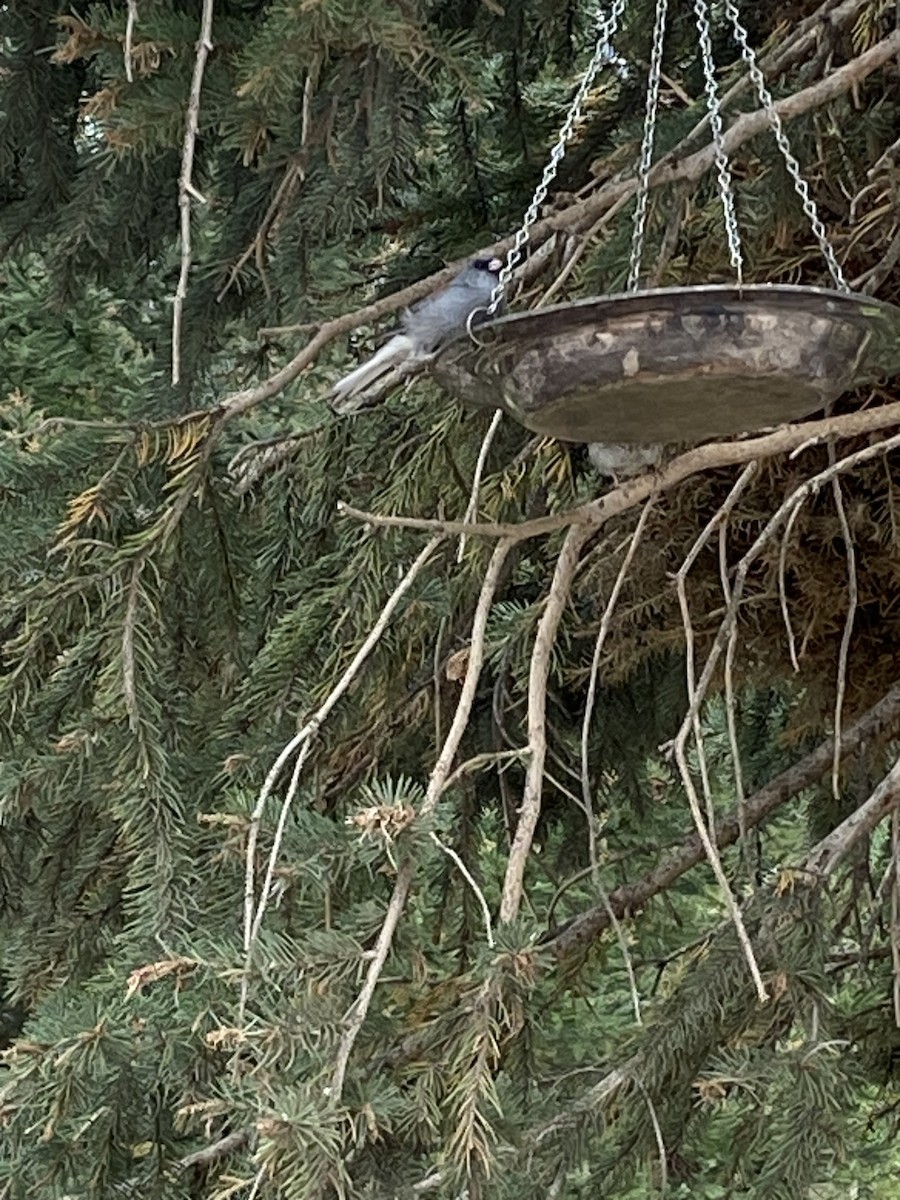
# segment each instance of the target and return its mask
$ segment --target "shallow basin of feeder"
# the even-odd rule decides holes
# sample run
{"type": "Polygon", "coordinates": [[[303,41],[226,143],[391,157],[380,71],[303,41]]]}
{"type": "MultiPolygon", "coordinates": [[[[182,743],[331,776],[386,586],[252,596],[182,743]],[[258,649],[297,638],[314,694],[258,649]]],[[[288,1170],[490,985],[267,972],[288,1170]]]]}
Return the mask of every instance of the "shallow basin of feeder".
{"type": "Polygon", "coordinates": [[[476,344],[467,334],[452,341],[440,354],[431,368],[441,385],[467,403],[501,409],[536,433],[579,442],[608,441],[631,443],[683,442],[756,430],[809,415],[847,391],[900,371],[900,308],[862,296],[818,288],[781,285],[712,285],[686,288],[670,288],[582,301],[503,317],[475,328],[476,344]]]}

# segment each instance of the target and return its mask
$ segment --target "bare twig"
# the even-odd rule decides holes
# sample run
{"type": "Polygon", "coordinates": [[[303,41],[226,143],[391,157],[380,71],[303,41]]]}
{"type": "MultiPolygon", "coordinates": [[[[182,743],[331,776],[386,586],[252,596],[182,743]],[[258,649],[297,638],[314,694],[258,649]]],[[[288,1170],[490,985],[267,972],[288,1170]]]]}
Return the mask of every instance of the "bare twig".
{"type": "MultiPolygon", "coordinates": [[[[839,776],[840,760],[840,744],[850,645],[858,603],[858,586],[855,547],[846,512],[840,480],[836,474],[831,480],[835,504],[845,544],[845,551],[847,563],[848,605],[839,651],[834,714],[834,727],[835,747],[832,774],[832,791],[836,800],[840,798],[839,776]]],[[[829,446],[829,462],[834,463],[837,456],[832,442],[829,446]]]]}
{"type": "MultiPolygon", "coordinates": [[[[725,529],[727,520],[758,469],[758,463],[752,460],[737,479],[726,498],[699,534],[676,575],[676,588],[685,636],[686,653],[685,660],[687,691],[689,701],[693,698],[695,687],[695,673],[694,634],[686,588],[687,577],[701,551],[705,548],[717,528],[721,531],[725,529]]],[[[710,830],[714,827],[714,815],[699,712],[694,716],[693,735],[700,770],[710,830]]],[[[723,588],[727,605],[729,598],[727,576],[723,574],[723,588]]],[[[734,651],[734,638],[729,641],[729,649],[732,655],[734,651]]]]}
{"type": "Polygon", "coordinates": [[[610,901],[609,895],[597,873],[594,881],[594,885],[599,893],[601,902],[607,913],[617,941],[626,971],[636,1025],[643,1025],[640,998],[632,957],[622,926],[610,901]]]}
{"type": "MultiPolygon", "coordinates": [[[[386,602],[377,620],[342,676],[315,713],[281,751],[267,775],[251,816],[247,837],[244,896],[244,950],[248,968],[253,945],[265,913],[281,843],[286,817],[299,785],[299,774],[311,747],[312,740],[334,707],[346,692],[382,636],[399,604],[443,539],[435,536],[423,549],[386,602]],[[269,797],[285,764],[299,751],[290,785],[283,802],[276,835],[271,848],[263,887],[257,905],[255,891],[256,851],[263,814],[269,797]]],[[[247,981],[245,976],[242,995],[242,1010],[246,1000],[247,981]]]]}
{"type": "MultiPolygon", "coordinates": [[[[744,820],[744,805],[745,797],[742,762],[737,732],[737,704],[734,683],[734,662],[738,641],[736,625],[727,645],[724,672],[724,684],[726,721],[735,785],[735,795],[741,829],[740,843],[742,855],[749,870],[750,859],[744,820]]],[[[719,565],[722,593],[726,606],[731,602],[731,592],[727,554],[727,524],[723,521],[719,528],[719,565]]]]}
{"type": "Polygon", "coordinates": [[[138,558],[133,563],[130,583],[128,589],[122,640],[122,684],[124,701],[129,720],[129,727],[134,733],[138,724],[138,707],[135,682],[134,637],[140,591],[140,582],[145,562],[144,558],[138,558]]]}
{"type": "Polygon", "coordinates": [[[869,835],[900,800],[900,759],[898,759],[864,803],[859,806],[847,818],[816,845],[807,857],[803,869],[807,873],[817,877],[821,881],[827,879],[847,853],[863,838],[869,835]]]}
{"type": "MultiPolygon", "coordinates": [[[[723,868],[716,843],[713,839],[716,835],[715,826],[708,829],[704,819],[685,753],[686,737],[696,718],[694,714],[690,722],[686,719],[680,734],[675,741],[675,756],[688,799],[691,811],[705,854],[717,881],[749,968],[760,1002],[764,1003],[769,999],[740,910],[723,868]]],[[[689,716],[694,713],[695,705],[692,701],[689,707],[689,716]]]]}
{"type": "Polygon", "coordinates": [[[134,31],[138,15],[138,0],[128,0],[124,48],[124,66],[126,79],[129,84],[133,83],[133,41],[134,31]]]}
{"type": "MultiPolygon", "coordinates": [[[[467,668],[455,714],[440,754],[431,773],[425,799],[420,807],[420,815],[426,815],[432,811],[441,797],[461,740],[468,723],[485,656],[485,633],[494,595],[504,563],[514,543],[505,538],[496,545],[484,578],[473,620],[467,668]]],[[[338,1046],[332,1078],[331,1093],[334,1103],[340,1103],[348,1063],[355,1041],[364,1022],[387,956],[414,877],[414,862],[410,857],[399,866],[387,912],[370,959],[362,989],[347,1015],[338,1046]]]]}
{"type": "Polygon", "coordinates": [[[233,1152],[242,1148],[248,1144],[255,1135],[255,1131],[249,1127],[243,1127],[229,1133],[211,1144],[180,1158],[177,1165],[179,1170],[185,1170],[191,1167],[200,1166],[205,1167],[217,1162],[233,1152]]]}
{"type": "Polygon", "coordinates": [[[589,229],[578,237],[574,248],[565,261],[562,268],[553,281],[540,297],[536,307],[546,307],[559,293],[582,257],[593,245],[598,236],[630,201],[631,197],[630,193],[620,197],[597,219],[589,229]]]}
{"type": "MultiPolygon", "coordinates": [[[[222,302],[243,268],[251,258],[256,257],[258,264],[261,264],[264,244],[270,228],[277,215],[285,197],[290,194],[298,179],[302,177],[302,170],[296,161],[292,161],[286,168],[281,180],[253,239],[230,269],[226,280],[216,296],[217,304],[222,302]]],[[[290,331],[292,327],[286,327],[286,331],[290,331]]]]}
{"type": "Polygon", "coordinates": [[[650,1095],[641,1079],[635,1075],[630,1076],[642,1094],[647,1106],[654,1132],[660,1164],[660,1195],[665,1196],[668,1184],[667,1161],[667,1153],[662,1131],[656,1111],[650,1095]]]}
{"type": "Polygon", "coordinates": [[[191,228],[191,198],[205,202],[193,185],[192,178],[194,157],[199,125],[200,98],[205,67],[212,45],[212,27],[214,0],[203,0],[200,34],[196,47],[195,61],[186,115],[179,185],[181,260],[180,274],[174,299],[172,331],[172,384],[177,385],[180,380],[181,342],[181,328],[184,304],[187,294],[192,255],[191,228]]]}
{"type": "Polygon", "coordinates": [[[880,260],[872,267],[851,282],[851,288],[860,290],[869,295],[874,295],[891,274],[900,260],[900,229],[898,229],[880,260]]]}
{"type": "Polygon", "coordinates": [[[477,755],[460,764],[446,780],[443,790],[447,790],[453,786],[466,774],[479,770],[485,766],[501,762],[509,762],[515,760],[521,760],[527,756],[527,749],[510,749],[504,751],[488,752],[477,755]]]}
{"type": "Polygon", "coordinates": [[[891,838],[891,848],[893,871],[891,894],[890,945],[893,974],[893,986],[892,991],[895,1025],[900,1029],[900,811],[895,807],[892,813],[891,838]]]}
{"type": "Polygon", "coordinates": [[[790,540],[794,525],[801,510],[801,505],[794,508],[789,517],[781,541],[779,556],[778,583],[780,604],[788,641],[788,647],[791,661],[794,671],[799,673],[800,668],[796,650],[796,643],[790,616],[786,588],[786,561],[790,540]]]}
{"type": "MultiPolygon", "coordinates": [[[[470,496],[464,518],[466,524],[477,520],[480,489],[482,477],[487,457],[503,416],[503,411],[498,409],[494,414],[488,429],[483,439],[479,452],[473,477],[470,496]]],[[[457,563],[462,563],[466,542],[466,534],[460,534],[457,556],[457,563]]]]}
{"type": "Polygon", "coordinates": [[[431,838],[436,845],[454,862],[475,895],[481,908],[485,926],[487,944],[489,948],[494,948],[494,935],[489,907],[482,891],[461,857],[453,848],[447,845],[432,831],[431,838]]]}
{"type": "Polygon", "coordinates": [[[617,602],[647,522],[654,500],[652,496],[645,505],[634,531],[604,610],[594,647],[581,733],[581,777],[582,805],[588,828],[588,847],[589,859],[595,884],[599,881],[596,846],[595,812],[589,774],[588,754],[590,729],[595,702],[600,660],[617,602]]]}

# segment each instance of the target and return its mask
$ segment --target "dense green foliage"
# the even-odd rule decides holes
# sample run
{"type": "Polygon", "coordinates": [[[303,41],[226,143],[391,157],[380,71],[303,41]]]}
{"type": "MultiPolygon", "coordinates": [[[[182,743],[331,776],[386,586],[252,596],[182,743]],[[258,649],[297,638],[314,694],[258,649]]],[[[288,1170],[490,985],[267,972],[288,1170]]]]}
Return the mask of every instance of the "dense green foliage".
{"type": "MultiPolygon", "coordinates": [[[[535,635],[566,530],[518,543],[505,560],[485,628],[485,663],[448,787],[432,807],[427,784],[460,698],[476,605],[493,545],[442,540],[357,676],[312,738],[294,802],[282,809],[294,758],[274,781],[252,860],[256,898],[271,856],[271,898],[245,954],[246,859],[260,787],[277,755],[337,685],[425,537],[340,516],[340,500],[374,513],[462,514],[487,422],[421,380],[374,411],[337,420],[322,397],[375,331],[360,323],[259,403],[224,418],[221,404],[281,368],[320,324],[509,236],[528,203],[593,42],[591,5],[530,0],[218,0],[201,94],[181,381],[170,384],[172,300],[181,265],[177,182],[202,3],[144,0],[109,0],[73,12],[52,0],[0,4],[0,869],[0,1198],[222,1200],[232,1196],[644,1197],[652,1194],[754,1200],[893,1195],[896,1055],[897,829],[882,824],[821,879],[801,869],[812,851],[880,781],[899,718],[893,711],[845,761],[836,798],[825,768],[810,773],[723,855],[771,999],[760,1005],[719,885],[704,862],[641,895],[642,880],[695,835],[680,776],[666,748],[685,715],[685,636],[672,577],[737,478],[732,467],[696,475],[656,500],[608,629],[586,755],[592,807],[586,818],[580,739],[595,642],[638,515],[632,508],[607,523],[585,547],[551,652],[542,810],[515,919],[497,919],[528,760],[527,714],[535,635]],[[342,1083],[334,1072],[398,880],[413,884],[342,1083]],[[458,865],[470,871],[491,912],[492,947],[479,898],[458,865]],[[587,916],[597,932],[566,938],[587,916]]],[[[831,728],[848,599],[847,531],[856,547],[856,601],[844,711],[846,728],[896,683],[898,555],[896,458],[885,453],[843,477],[844,521],[827,486],[809,500],[794,525],[783,565],[774,541],[752,569],[735,651],[736,731],[720,672],[702,718],[706,758],[691,757],[717,823],[736,812],[735,744],[748,797],[815,748],[831,728]],[[802,671],[791,670],[778,583],[792,614],[802,671]]],[[[849,278],[881,270],[897,228],[889,174],[866,175],[897,135],[900,83],[892,63],[789,128],[849,278]]],[[[600,75],[559,177],[556,209],[632,167],[639,143],[652,5],[632,0],[616,45],[631,66],[600,75]]],[[[817,248],[771,142],[758,137],[735,158],[749,277],[823,283],[817,248]]],[[[534,439],[507,420],[492,447],[480,499],[481,519],[514,522],[564,511],[599,493],[582,449],[534,439]]],[[[647,257],[662,284],[727,278],[714,180],[653,191],[647,257]]],[[[673,2],[657,152],[677,146],[704,112],[691,5],[673,2]]],[[[861,0],[773,82],[780,95],[807,86],[891,32],[885,4],[861,0]]],[[[829,462],[824,448],[763,464],[725,530],[726,577],[792,487],[829,462]]],[[[630,250],[629,209],[589,234],[564,296],[621,288],[630,250]]],[[[709,649],[725,603],[714,539],[686,583],[700,653],[709,649]]],[[[779,44],[814,5],[745,4],[753,42],[779,44]]],[[[718,62],[736,59],[717,4],[712,7],[718,62]]],[[[562,269],[560,236],[530,298],[562,269]]],[[[891,265],[877,277],[880,298],[900,293],[891,265]]]]}

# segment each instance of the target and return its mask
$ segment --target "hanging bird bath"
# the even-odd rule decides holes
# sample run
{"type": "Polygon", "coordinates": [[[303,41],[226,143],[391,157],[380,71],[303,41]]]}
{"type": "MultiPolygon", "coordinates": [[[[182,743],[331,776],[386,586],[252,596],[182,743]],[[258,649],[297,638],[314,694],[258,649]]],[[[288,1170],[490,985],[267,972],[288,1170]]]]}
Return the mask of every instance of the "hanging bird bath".
{"type": "Polygon", "coordinates": [[[847,391],[900,371],[900,308],[863,296],[821,288],[762,284],[668,288],[588,300],[503,317],[477,327],[473,335],[455,339],[440,353],[432,369],[440,383],[467,403],[501,409],[534,432],[570,441],[635,443],[684,442],[751,431],[809,415],[847,391]]]}

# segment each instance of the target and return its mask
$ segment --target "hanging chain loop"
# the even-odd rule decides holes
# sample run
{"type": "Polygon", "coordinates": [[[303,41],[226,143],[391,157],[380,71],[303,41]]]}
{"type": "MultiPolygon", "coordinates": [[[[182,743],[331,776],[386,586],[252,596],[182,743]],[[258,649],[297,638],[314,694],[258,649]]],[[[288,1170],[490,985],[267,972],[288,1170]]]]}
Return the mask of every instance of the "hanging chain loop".
{"type": "Polygon", "coordinates": [[[850,291],[807,183],[802,174],[800,165],[793,153],[779,114],[749,41],[749,36],[740,19],[740,15],[734,0],[725,0],[725,12],[732,25],[734,37],[750,75],[795,189],[807,218],[816,237],[835,286],[842,291],[850,291]]]}
{"type": "Polygon", "coordinates": [[[494,315],[502,302],[514,270],[523,257],[523,250],[529,239],[531,228],[538,219],[541,207],[545,201],[580,116],[585,99],[598,73],[603,66],[620,62],[611,44],[628,0],[614,0],[607,18],[598,10],[597,25],[598,29],[595,50],[571,104],[540,182],[537,187],[499,276],[487,309],[488,316],[494,315]]]}
{"type": "Polygon", "coordinates": [[[735,197],[730,165],[724,142],[724,129],[716,79],[709,19],[709,10],[706,0],[694,0],[694,5],[705,84],[710,125],[715,153],[715,161],[720,198],[723,211],[725,231],[730,261],[739,287],[742,283],[743,261],[741,241],[735,206],[735,197]]]}
{"type": "Polygon", "coordinates": [[[645,237],[650,172],[653,154],[658,107],[663,49],[667,15],[667,0],[657,0],[649,76],[646,97],[645,117],[640,157],[633,224],[632,245],[626,291],[632,293],[638,289],[645,237]]]}

